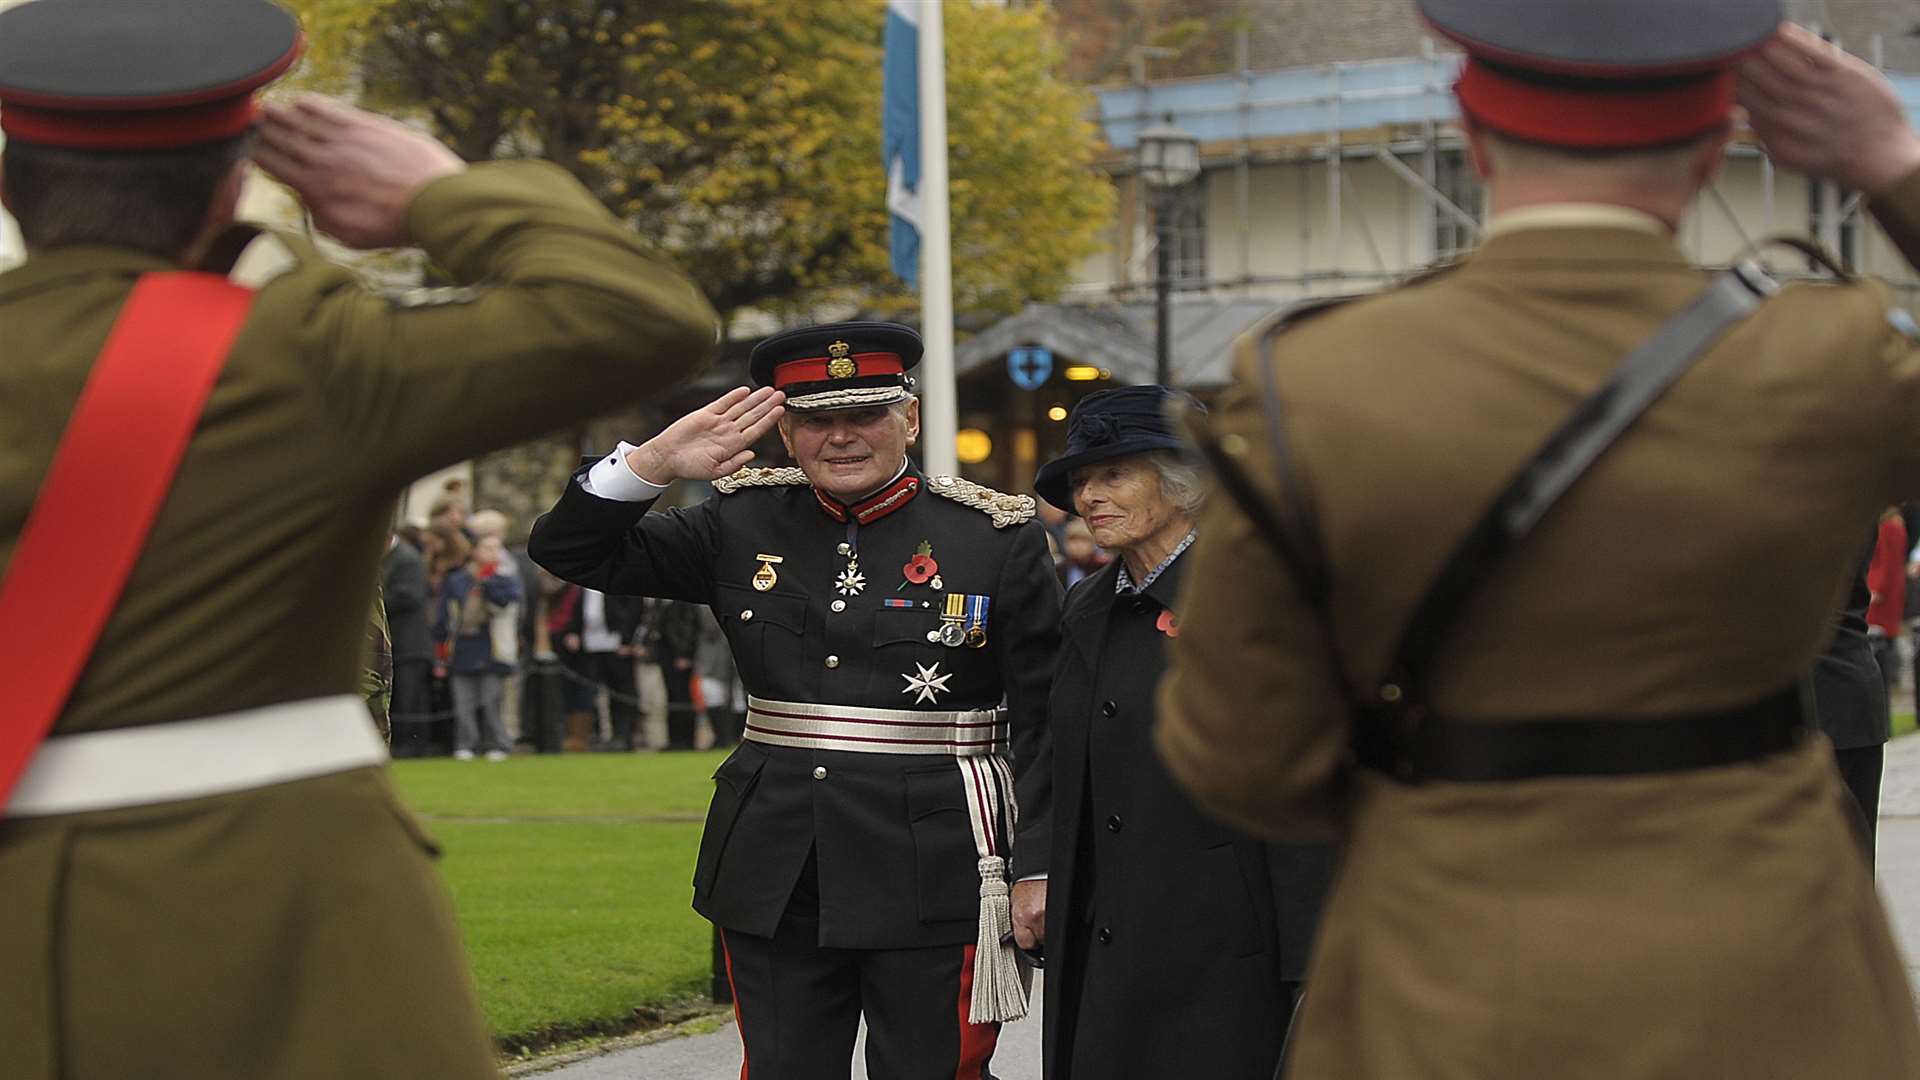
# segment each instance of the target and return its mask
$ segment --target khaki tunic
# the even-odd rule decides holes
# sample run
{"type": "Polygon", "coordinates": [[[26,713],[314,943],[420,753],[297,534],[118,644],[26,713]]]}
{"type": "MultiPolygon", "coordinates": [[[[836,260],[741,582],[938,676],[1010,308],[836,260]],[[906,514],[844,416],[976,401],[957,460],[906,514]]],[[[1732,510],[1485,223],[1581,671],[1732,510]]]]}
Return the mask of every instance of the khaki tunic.
{"type": "MultiPolygon", "coordinates": [[[[1753,764],[1649,777],[1398,786],[1345,764],[1350,727],[1334,661],[1357,680],[1378,679],[1413,606],[1461,535],[1548,431],[1706,281],[1666,238],[1619,228],[1554,228],[1495,235],[1456,271],[1309,319],[1279,338],[1275,358],[1303,483],[1310,486],[1331,566],[1333,629],[1324,629],[1232,500],[1214,499],[1203,516],[1174,672],[1162,689],[1158,748],[1205,806],[1268,835],[1344,832],[1348,853],[1317,944],[1289,1076],[1312,1078],[1832,1078],[1920,1076],[1920,1030],[1899,955],[1842,810],[1843,792],[1824,740],[1753,764]]],[[[1650,410],[1473,597],[1435,662],[1429,699],[1441,714],[1490,720],[1566,715],[1654,716],[1737,705],[1795,682],[1823,649],[1863,532],[1886,504],[1920,496],[1920,345],[1891,320],[1884,286],[1791,286],[1728,336],[1650,410]]],[[[1266,441],[1250,344],[1215,425],[1259,448],[1266,441]]],[[[1920,175],[1874,207],[1910,260],[1920,255],[1920,175]]],[[[1263,488],[1279,490],[1269,452],[1245,456],[1263,488]]]]}
{"type": "MultiPolygon", "coordinates": [[[[550,164],[483,165],[428,186],[408,214],[414,238],[455,281],[472,285],[399,304],[368,293],[348,271],[309,256],[261,288],[130,581],[55,731],[64,734],[172,721],[357,690],[379,560],[398,488],[435,468],[601,413],[688,375],[712,354],[717,321],[688,280],[649,254],[576,183],[550,164]]],[[[494,1064],[444,890],[429,861],[430,842],[394,799],[383,770],[361,769],[233,795],[82,815],[0,821],[0,1071],[12,1080],[166,1077],[222,1078],[471,1077],[494,1075],[494,1064]]],[[[87,372],[137,274],[169,267],[133,251],[81,246],[37,254],[0,280],[0,570],[4,568],[87,372]]]]}

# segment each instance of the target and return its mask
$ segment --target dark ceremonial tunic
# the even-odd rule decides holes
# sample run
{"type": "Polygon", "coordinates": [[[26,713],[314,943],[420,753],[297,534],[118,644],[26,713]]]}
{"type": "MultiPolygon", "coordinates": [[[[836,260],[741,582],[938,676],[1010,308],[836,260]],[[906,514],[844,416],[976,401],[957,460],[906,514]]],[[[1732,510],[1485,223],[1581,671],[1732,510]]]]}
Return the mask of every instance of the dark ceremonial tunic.
{"type": "Polygon", "coordinates": [[[1047,1074],[1057,1079],[1197,1077],[1268,1080],[1275,1070],[1290,1013],[1292,984],[1304,977],[1307,952],[1334,861],[1329,844],[1267,845],[1199,810],[1171,778],[1150,745],[1154,690],[1165,670],[1167,637],[1158,624],[1175,603],[1186,557],[1174,560],[1142,593],[1116,594],[1118,560],[1084,581],[1068,595],[1062,627],[1062,646],[1049,708],[1055,803],[1051,844],[1044,1021],[1047,1074]]]}
{"type": "MultiPolygon", "coordinates": [[[[748,693],[771,700],[891,709],[960,710],[1008,706],[1017,791],[1028,792],[1040,776],[1032,767],[1044,732],[1047,688],[1057,645],[1060,596],[1041,526],[1027,519],[998,529],[987,513],[937,494],[944,479],[908,470],[919,489],[865,522],[836,520],[796,470],[749,470],[762,481],[687,508],[649,514],[650,503],[612,501],[589,494],[576,480],[533,530],[530,553],[559,577],[611,593],[639,594],[710,604],[724,631],[748,693]],[[990,597],[986,642],[980,648],[934,644],[947,594],[990,597]],[[930,545],[943,589],[908,582],[903,569],[922,544],[930,545]],[[835,586],[855,553],[865,586],[849,596],[835,586]],[[754,580],[770,564],[775,579],[770,589],[755,589],[754,580]]],[[[952,757],[825,751],[745,742],[720,767],[694,873],[694,908],[723,928],[772,938],[811,851],[817,862],[820,946],[850,949],[899,949],[974,942],[981,879],[961,775],[952,757]]],[[[1045,830],[1044,815],[1021,818],[1019,837],[1045,830]]]]}

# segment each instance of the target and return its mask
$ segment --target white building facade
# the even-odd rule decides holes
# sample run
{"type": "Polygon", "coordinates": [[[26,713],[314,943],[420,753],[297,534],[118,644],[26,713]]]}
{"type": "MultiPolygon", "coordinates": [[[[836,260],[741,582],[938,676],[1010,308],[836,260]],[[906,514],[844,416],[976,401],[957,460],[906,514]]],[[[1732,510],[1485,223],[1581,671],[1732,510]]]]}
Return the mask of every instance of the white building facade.
{"type": "MultiPolygon", "coordinates": [[[[1173,281],[1183,296],[1298,298],[1364,290],[1472,249],[1485,217],[1482,193],[1465,160],[1451,90],[1460,60],[1429,48],[1422,57],[1333,64],[1099,90],[1102,124],[1113,152],[1106,162],[1121,195],[1121,210],[1102,251],[1082,265],[1068,299],[1088,303],[1139,299],[1152,291],[1155,266],[1151,195],[1134,182],[1131,158],[1140,129],[1168,120],[1201,141],[1203,173],[1178,195],[1172,219],[1173,281]]],[[[1920,282],[1849,193],[1774,168],[1749,141],[1733,146],[1722,177],[1696,204],[1679,237],[1683,249],[1702,266],[1727,264],[1765,237],[1784,233],[1814,236],[1862,272],[1885,276],[1913,298],[1920,282]]],[[[1920,125],[1920,74],[1888,73],[1920,125]]],[[[1804,266],[1788,258],[1774,264],[1785,273],[1804,266]]]]}

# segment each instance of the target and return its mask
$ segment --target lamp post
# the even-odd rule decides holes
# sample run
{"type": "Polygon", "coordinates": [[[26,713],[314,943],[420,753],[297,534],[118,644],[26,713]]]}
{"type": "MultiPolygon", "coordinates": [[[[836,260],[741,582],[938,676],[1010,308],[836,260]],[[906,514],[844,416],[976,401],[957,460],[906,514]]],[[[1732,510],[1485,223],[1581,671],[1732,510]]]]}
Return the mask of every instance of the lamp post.
{"type": "Polygon", "coordinates": [[[1163,385],[1171,385],[1170,302],[1172,280],[1173,217],[1178,189],[1195,179],[1200,171],[1198,139],[1174,126],[1170,114],[1160,122],[1141,131],[1138,137],[1138,173],[1140,180],[1153,190],[1157,263],[1156,276],[1156,380],[1163,385]]]}

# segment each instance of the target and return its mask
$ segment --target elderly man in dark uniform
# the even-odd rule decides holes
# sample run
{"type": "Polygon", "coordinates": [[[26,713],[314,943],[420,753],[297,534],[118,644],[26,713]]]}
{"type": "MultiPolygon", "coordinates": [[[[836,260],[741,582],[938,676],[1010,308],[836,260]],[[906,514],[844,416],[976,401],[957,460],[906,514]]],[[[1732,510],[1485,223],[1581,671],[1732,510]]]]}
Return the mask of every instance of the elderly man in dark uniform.
{"type": "Polygon", "coordinates": [[[557,575],[591,588],[710,604],[720,621],[750,696],[745,741],[721,766],[694,873],[694,907],[722,929],[747,1066],[756,1080],[847,1076],[860,1015],[868,1020],[868,1074],[902,1080],[985,1076],[1000,1022],[1025,1013],[1025,994],[1012,946],[1013,923],[1036,921],[1038,882],[1021,885],[1010,912],[1008,863],[1046,823],[1034,787],[1061,598],[1032,498],[998,493],[952,476],[923,476],[906,454],[920,427],[908,372],[921,356],[918,335],[892,323],[846,323],[789,331],[761,341],[750,357],[757,390],[738,389],[637,447],[627,445],[583,470],[533,532],[531,554],[557,575]],[[694,507],[649,514],[650,501],[679,479],[715,480],[719,494],[694,507]],[[798,468],[743,470],[755,441],[775,424],[798,468]]]}
{"type": "Polygon", "coordinates": [[[1067,598],[1049,713],[1053,824],[1045,861],[1022,856],[1023,873],[1047,869],[1045,1072],[1054,1080],[1153,1080],[1184,1075],[1221,1080],[1272,1080],[1335,856],[1328,844],[1266,844],[1200,810],[1174,782],[1151,749],[1152,697],[1180,622],[1180,589],[1204,488],[1167,416],[1167,405],[1192,398],[1160,386],[1136,386],[1091,393],[1069,416],[1066,453],[1041,467],[1034,488],[1051,504],[1079,514],[1114,561],[1076,585],[1067,598]]]}
{"type": "Polygon", "coordinates": [[[1803,690],[1859,558],[1860,525],[1920,491],[1920,331],[1879,282],[1778,287],[1751,264],[1713,276],[1691,267],[1672,238],[1722,161],[1737,89],[1774,161],[1859,190],[1910,262],[1920,256],[1920,139],[1877,71],[1781,20],[1776,0],[1422,0],[1427,19],[1469,52],[1457,89],[1473,159],[1490,187],[1489,238],[1463,265],[1415,284],[1266,328],[1238,349],[1236,384],[1216,411],[1214,456],[1238,496],[1207,509],[1156,741],[1171,769],[1204,805],[1266,834],[1344,831],[1346,854],[1322,924],[1289,1068],[1296,1076],[1642,1080],[1677,1077],[1911,1077],[1920,1074],[1920,1030],[1904,966],[1850,825],[1830,746],[1812,733],[1803,690]]]}
{"type": "Polygon", "coordinates": [[[100,1080],[159,1075],[238,1080],[496,1076],[495,1058],[428,838],[395,799],[384,770],[386,752],[356,691],[379,561],[399,488],[428,471],[590,416],[679,379],[711,354],[717,319],[688,281],[656,258],[561,169],[535,161],[468,167],[437,142],[399,123],[317,99],[259,110],[251,93],[294,63],[300,35],[291,16],[263,0],[40,0],[0,11],[0,127],[7,135],[0,184],[29,254],[0,286],[0,913],[0,1073],[12,1080],[100,1080]],[[249,154],[302,198],[320,229],[359,249],[419,244],[459,287],[397,301],[374,294],[300,238],[231,227],[249,154]],[[227,279],[236,252],[246,251],[257,289],[227,279]]]}

